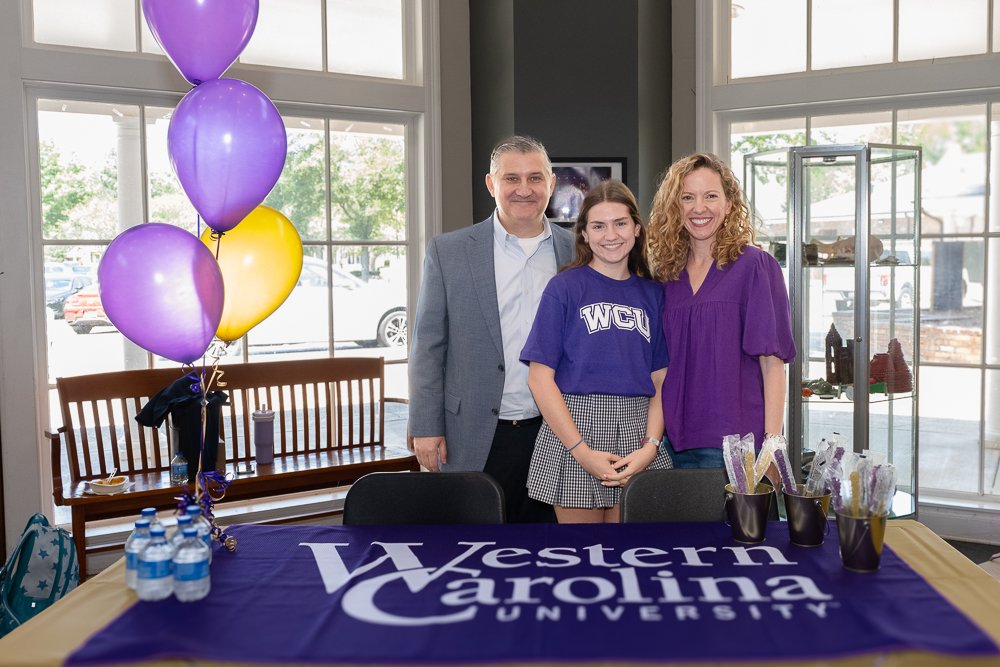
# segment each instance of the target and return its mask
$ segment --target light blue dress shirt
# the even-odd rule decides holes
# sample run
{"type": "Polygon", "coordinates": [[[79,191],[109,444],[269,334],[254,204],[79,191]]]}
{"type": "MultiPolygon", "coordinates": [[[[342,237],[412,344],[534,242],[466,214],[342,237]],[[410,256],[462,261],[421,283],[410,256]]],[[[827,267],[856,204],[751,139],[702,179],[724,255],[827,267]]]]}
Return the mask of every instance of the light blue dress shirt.
{"type": "Polygon", "coordinates": [[[500,223],[495,210],[493,217],[495,277],[504,353],[505,378],[499,418],[504,420],[525,419],[540,415],[527,384],[528,366],[518,360],[531,328],[543,290],[551,277],[555,275],[557,268],[550,223],[544,219],[541,240],[531,254],[527,254],[518,238],[508,232],[500,223]]]}

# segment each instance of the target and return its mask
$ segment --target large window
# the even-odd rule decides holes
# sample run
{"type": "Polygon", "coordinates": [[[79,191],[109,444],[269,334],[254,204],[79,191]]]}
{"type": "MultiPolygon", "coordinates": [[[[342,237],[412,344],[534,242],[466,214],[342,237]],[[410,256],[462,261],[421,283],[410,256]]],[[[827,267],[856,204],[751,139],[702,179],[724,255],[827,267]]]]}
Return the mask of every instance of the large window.
{"type": "MultiPolygon", "coordinates": [[[[413,78],[419,70],[415,61],[415,26],[418,17],[417,4],[411,0],[260,0],[258,21],[251,40],[239,58],[241,63],[393,79],[413,78]]],[[[142,17],[141,0],[32,0],[33,40],[40,44],[98,49],[124,52],[163,53],[142,17]]]]}
{"type": "MultiPolygon", "coordinates": [[[[1000,289],[993,288],[1000,264],[1000,194],[1000,132],[1000,90],[993,84],[1000,40],[996,34],[998,8],[992,0],[966,0],[944,3],[927,0],[728,0],[714,3],[698,33],[703,39],[719,34],[725,43],[702,47],[701,54],[722,54],[725,67],[707,67],[700,83],[713,119],[701,129],[705,147],[729,156],[736,173],[743,173],[743,155],[792,145],[876,142],[918,145],[923,148],[919,307],[920,311],[919,478],[921,496],[949,497],[958,502],[1000,501],[1000,289]]],[[[785,219],[784,187],[758,193],[765,221],[785,219]]]]}
{"type": "MultiPolygon", "coordinates": [[[[366,79],[401,79],[400,85],[420,84],[420,3],[415,0],[262,0],[256,29],[239,63],[283,68],[282,87],[304,75],[296,101],[275,101],[285,120],[289,148],[282,176],[264,203],[286,214],[304,241],[303,274],[288,298],[275,313],[225,350],[224,363],[246,360],[335,355],[380,355],[389,361],[387,393],[405,397],[407,314],[411,299],[408,264],[421,215],[412,206],[416,146],[422,145],[420,113],[411,109],[409,90],[400,94],[400,107],[376,109],[364,99],[366,79]],[[359,99],[355,108],[322,107],[313,74],[295,75],[294,70],[329,72],[341,79],[355,77],[359,99]]],[[[147,221],[167,222],[197,233],[204,228],[171,169],[166,143],[170,117],[182,91],[136,92],[75,85],[71,91],[55,84],[32,96],[36,111],[39,208],[47,310],[48,377],[172,363],[144,352],[119,334],[102,310],[96,269],[106,247],[119,232],[147,221]]],[[[143,19],[140,0],[33,0],[28,33],[41,50],[55,44],[61,52],[123,52],[119,67],[143,66],[152,54],[162,54],[143,19]]]]}
{"type": "MultiPolygon", "coordinates": [[[[727,24],[731,37],[729,52],[729,78],[736,79],[805,72],[818,72],[835,68],[859,67],[989,53],[990,0],[810,0],[733,0],[728,3],[730,20],[727,24]]],[[[993,51],[999,46],[994,38],[993,51]]]]}
{"type": "MultiPolygon", "coordinates": [[[[406,123],[387,118],[380,122],[289,115],[286,120],[289,149],[281,178],[264,203],[286,215],[302,236],[306,258],[301,279],[280,308],[229,350],[225,361],[328,355],[381,355],[394,362],[406,359],[407,307],[406,123]]],[[[43,98],[37,100],[42,228],[50,352],[49,377],[147,366],[147,355],[118,333],[101,308],[97,270],[104,249],[119,232],[148,220],[173,224],[198,234],[200,220],[171,171],[167,153],[166,133],[171,107],[43,98]]],[[[155,365],[170,365],[166,360],[153,358],[155,365]]],[[[398,382],[393,391],[406,391],[398,382]]]]}

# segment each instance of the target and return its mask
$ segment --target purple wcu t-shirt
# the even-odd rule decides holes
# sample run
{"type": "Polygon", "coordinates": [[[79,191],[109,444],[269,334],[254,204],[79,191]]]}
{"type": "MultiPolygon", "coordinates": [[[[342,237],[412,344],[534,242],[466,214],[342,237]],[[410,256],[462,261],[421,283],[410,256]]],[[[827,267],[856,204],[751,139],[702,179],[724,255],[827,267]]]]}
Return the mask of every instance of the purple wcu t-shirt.
{"type": "Polygon", "coordinates": [[[652,281],[634,276],[622,281],[609,278],[586,265],[561,272],[550,280],[542,296],[531,331],[520,356],[522,363],[539,362],[555,370],[555,381],[561,392],[571,394],[599,394],[629,396],[652,396],[656,393],[650,374],[667,366],[667,353],[661,325],[662,294],[659,285],[652,281]]]}
{"type": "Polygon", "coordinates": [[[779,357],[787,363],[796,356],[785,284],[779,265],[771,256],[756,247],[748,246],[736,261],[720,270],[714,262],[697,293],[693,294],[686,269],[675,281],[664,283],[663,325],[671,360],[664,383],[662,396],[666,433],[675,451],[697,448],[721,448],[724,435],[754,433],[756,444],[762,443],[764,431],[763,381],[758,357],[764,355],[779,357]]]}

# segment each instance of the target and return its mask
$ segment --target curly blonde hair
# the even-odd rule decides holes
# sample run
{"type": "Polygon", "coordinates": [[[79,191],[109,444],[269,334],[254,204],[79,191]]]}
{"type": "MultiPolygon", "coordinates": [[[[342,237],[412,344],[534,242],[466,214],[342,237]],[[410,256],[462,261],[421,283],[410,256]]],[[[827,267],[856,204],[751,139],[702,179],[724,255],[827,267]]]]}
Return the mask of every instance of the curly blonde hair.
{"type": "Polygon", "coordinates": [[[720,268],[736,260],[747,245],[755,245],[755,232],[750,212],[737,179],[733,172],[721,159],[710,153],[696,153],[677,160],[663,175],[654,198],[649,222],[648,247],[648,257],[654,278],[661,281],[676,281],[687,262],[689,251],[689,235],[683,223],[679,201],[684,179],[697,169],[708,168],[719,174],[726,200],[731,204],[731,209],[716,233],[712,248],[712,255],[720,268]]]}

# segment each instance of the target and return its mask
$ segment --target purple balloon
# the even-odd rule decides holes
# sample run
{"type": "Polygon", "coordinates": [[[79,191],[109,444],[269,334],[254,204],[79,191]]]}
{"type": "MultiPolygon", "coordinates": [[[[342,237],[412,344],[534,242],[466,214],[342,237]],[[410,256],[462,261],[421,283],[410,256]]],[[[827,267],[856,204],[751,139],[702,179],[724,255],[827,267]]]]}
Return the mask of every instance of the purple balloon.
{"type": "Polygon", "coordinates": [[[161,223],[147,223],[130,228],[118,235],[108,247],[97,268],[101,301],[107,316],[123,335],[146,350],[180,363],[191,363],[203,355],[212,340],[221,320],[224,297],[224,289],[222,273],[211,251],[194,235],[178,227],[161,223]]]}
{"type": "Polygon", "coordinates": [[[283,121],[270,99],[254,86],[236,79],[221,79],[201,84],[188,92],[175,109],[168,128],[168,150],[172,166],[187,196],[208,226],[219,232],[229,231],[262,202],[279,178],[285,162],[287,142],[283,121]]]}
{"type": "Polygon", "coordinates": [[[152,33],[169,58],[186,79],[194,85],[219,78],[238,57],[249,41],[254,30],[258,15],[258,0],[143,0],[142,7],[147,22],[152,33]]]}

